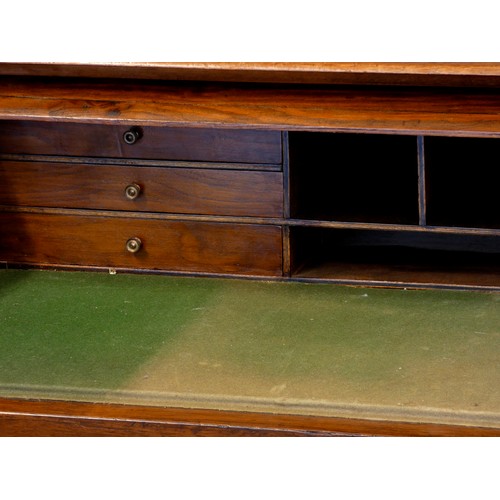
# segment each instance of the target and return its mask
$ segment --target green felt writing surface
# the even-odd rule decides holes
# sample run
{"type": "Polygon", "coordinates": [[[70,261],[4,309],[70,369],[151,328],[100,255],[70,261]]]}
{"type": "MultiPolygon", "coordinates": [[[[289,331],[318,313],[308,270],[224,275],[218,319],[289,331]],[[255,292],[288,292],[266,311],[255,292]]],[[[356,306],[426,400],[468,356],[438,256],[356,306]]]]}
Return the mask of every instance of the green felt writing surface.
{"type": "Polygon", "coordinates": [[[210,295],[214,284],[207,282],[204,287],[197,286],[195,281],[181,283],[177,280],[152,279],[142,276],[117,276],[89,273],[70,273],[31,271],[5,271],[0,273],[0,288],[2,333],[0,337],[0,373],[3,381],[14,383],[58,384],[97,387],[116,387],[137,367],[166,343],[171,342],[181,328],[194,317],[193,311],[205,302],[210,295]]]}
{"type": "Polygon", "coordinates": [[[311,414],[393,416],[399,411],[409,419],[421,418],[438,421],[451,413],[466,422],[482,419],[485,426],[500,419],[500,294],[475,292],[356,288],[319,284],[290,283],[98,273],[0,270],[0,394],[9,395],[152,404],[279,411],[311,414]]]}

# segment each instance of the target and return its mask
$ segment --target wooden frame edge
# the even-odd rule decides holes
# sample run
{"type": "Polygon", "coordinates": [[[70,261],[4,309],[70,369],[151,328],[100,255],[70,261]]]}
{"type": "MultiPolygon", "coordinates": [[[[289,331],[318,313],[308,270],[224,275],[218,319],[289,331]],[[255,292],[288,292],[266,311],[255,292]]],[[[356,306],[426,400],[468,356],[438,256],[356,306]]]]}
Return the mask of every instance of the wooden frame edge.
{"type": "Polygon", "coordinates": [[[451,424],[420,423],[292,415],[195,409],[169,408],[114,404],[10,399],[0,397],[0,436],[27,436],[36,437],[77,436],[96,437],[111,436],[124,437],[141,436],[145,437],[192,436],[410,436],[416,437],[429,436],[500,436],[500,428],[477,427],[451,424]]]}
{"type": "Polygon", "coordinates": [[[214,62],[176,62],[82,63],[61,62],[57,63],[43,62],[0,62],[0,76],[90,78],[143,79],[178,81],[202,81],[225,82],[348,85],[455,86],[500,87],[500,63],[368,63],[352,62],[348,63],[308,62],[238,62],[234,63],[214,62]]]}

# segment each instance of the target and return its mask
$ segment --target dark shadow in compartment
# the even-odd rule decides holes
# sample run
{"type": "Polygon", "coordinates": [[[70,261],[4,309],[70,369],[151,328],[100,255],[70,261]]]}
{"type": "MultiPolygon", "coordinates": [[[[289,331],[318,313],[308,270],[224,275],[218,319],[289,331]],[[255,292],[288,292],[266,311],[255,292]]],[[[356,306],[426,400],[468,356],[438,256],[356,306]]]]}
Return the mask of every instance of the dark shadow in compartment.
{"type": "Polygon", "coordinates": [[[331,229],[304,227],[296,227],[291,230],[292,260],[292,276],[301,278],[322,279],[344,281],[358,281],[394,284],[419,284],[484,287],[500,287],[500,236],[479,236],[415,232],[382,231],[347,229],[331,229]]]}
{"type": "Polygon", "coordinates": [[[418,224],[418,181],[417,138],[412,136],[396,136],[372,134],[292,132],[289,135],[289,147],[291,194],[291,214],[293,218],[358,222],[406,224],[418,224]]]}
{"type": "Polygon", "coordinates": [[[494,228],[500,228],[500,199],[499,192],[500,170],[500,139],[488,139],[425,137],[425,147],[427,210],[427,225],[439,226],[494,228]]]}

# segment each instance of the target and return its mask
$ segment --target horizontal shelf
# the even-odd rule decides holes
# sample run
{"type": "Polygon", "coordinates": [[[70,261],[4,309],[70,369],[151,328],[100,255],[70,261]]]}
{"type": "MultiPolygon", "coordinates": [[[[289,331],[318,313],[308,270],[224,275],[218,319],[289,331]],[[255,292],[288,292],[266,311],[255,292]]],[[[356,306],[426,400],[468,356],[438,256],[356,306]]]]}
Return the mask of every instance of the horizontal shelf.
{"type": "Polygon", "coordinates": [[[293,278],[302,281],[326,281],[341,284],[350,284],[372,286],[414,288],[454,288],[478,290],[500,291],[500,269],[493,274],[490,266],[484,266],[471,268],[464,271],[459,264],[454,269],[444,270],[439,266],[435,265],[424,268],[420,266],[409,266],[399,267],[388,264],[377,264],[360,262],[339,262],[335,261],[306,265],[299,271],[293,274],[293,278]]]}
{"type": "Polygon", "coordinates": [[[371,223],[364,223],[336,221],[309,220],[299,219],[290,219],[282,222],[286,225],[292,227],[310,227],[340,229],[360,229],[378,231],[390,230],[407,232],[428,233],[478,235],[483,235],[500,236],[500,229],[477,228],[438,226],[424,226],[393,224],[371,223]]]}
{"type": "Polygon", "coordinates": [[[500,290],[500,241],[499,236],[432,233],[416,233],[392,231],[374,231],[347,229],[295,228],[291,230],[291,242],[292,278],[345,282],[378,284],[388,286],[406,286],[414,284],[421,286],[486,288],[500,290]]]}
{"type": "Polygon", "coordinates": [[[358,223],[330,221],[272,218],[244,217],[177,214],[146,212],[115,211],[93,210],[62,209],[39,207],[24,207],[0,205],[0,212],[39,213],[54,214],[85,215],[89,213],[110,217],[123,217],[145,219],[198,221],[202,222],[239,223],[243,224],[247,223],[267,225],[279,225],[287,227],[321,228],[328,229],[355,229],[373,231],[382,231],[391,230],[404,232],[469,235],[500,236],[500,229],[468,228],[432,226],[422,226],[391,224],[358,223]]]}

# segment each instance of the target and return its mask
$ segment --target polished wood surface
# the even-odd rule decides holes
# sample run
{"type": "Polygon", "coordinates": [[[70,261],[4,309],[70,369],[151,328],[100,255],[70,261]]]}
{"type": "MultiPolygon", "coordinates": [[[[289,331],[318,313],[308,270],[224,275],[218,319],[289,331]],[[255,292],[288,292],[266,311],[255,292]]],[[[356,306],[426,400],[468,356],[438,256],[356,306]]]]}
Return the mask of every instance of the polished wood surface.
{"type": "Polygon", "coordinates": [[[281,62],[169,62],[93,63],[69,63],[0,63],[0,75],[109,78],[126,78],[172,80],[187,80],[262,83],[336,84],[405,85],[500,86],[500,63],[371,63],[353,62],[355,63],[281,62]]]}
{"type": "Polygon", "coordinates": [[[74,265],[120,268],[265,276],[282,276],[282,239],[280,227],[254,224],[233,224],[163,220],[120,217],[53,215],[30,213],[16,213],[2,212],[0,216],[3,234],[0,240],[0,260],[15,263],[74,265]],[[127,240],[138,237],[144,246],[136,253],[130,253],[125,247],[127,240]]]}
{"type": "Polygon", "coordinates": [[[385,262],[374,262],[373,256],[367,251],[364,260],[357,256],[350,259],[337,260],[333,258],[325,261],[310,261],[302,265],[297,271],[292,274],[293,278],[305,281],[328,281],[338,284],[361,285],[386,287],[413,288],[435,288],[442,289],[455,288],[463,290],[478,290],[500,292],[500,268],[491,266],[491,259],[485,263],[463,266],[457,264],[443,268],[439,263],[430,261],[425,265],[418,262],[401,265],[396,265],[385,262]]]}
{"type": "MultiPolygon", "coordinates": [[[[228,162],[281,164],[281,134],[271,131],[219,130],[212,128],[208,129],[143,127],[141,131],[142,137],[133,144],[127,144],[122,137],[132,127],[125,125],[113,126],[89,125],[73,123],[63,124],[52,122],[7,121],[0,124],[0,152],[5,153],[14,153],[44,155],[59,155],[122,158],[158,159],[212,162],[228,162]]],[[[93,96],[92,101],[83,106],[101,105],[93,96]]]]}
{"type": "Polygon", "coordinates": [[[500,436],[500,429],[494,428],[441,424],[393,421],[384,421],[245,412],[151,407],[112,404],[0,399],[0,436],[7,436],[355,436],[500,436]]]}
{"type": "Polygon", "coordinates": [[[395,134],[417,134],[481,137],[500,137],[500,95],[495,91],[410,89],[303,88],[255,87],[232,85],[218,85],[198,86],[146,83],[70,82],[4,79],[0,88],[0,119],[78,122],[143,126],[162,125],[199,128],[213,127],[246,129],[375,132],[395,134]]]}
{"type": "Polygon", "coordinates": [[[119,165],[93,165],[78,163],[64,163],[4,161],[0,160],[0,204],[5,205],[95,209],[216,215],[267,217],[283,217],[283,197],[282,174],[278,172],[266,172],[187,168],[135,167],[119,165]],[[136,183],[141,189],[136,199],[130,200],[125,196],[125,187],[136,183]]]}

